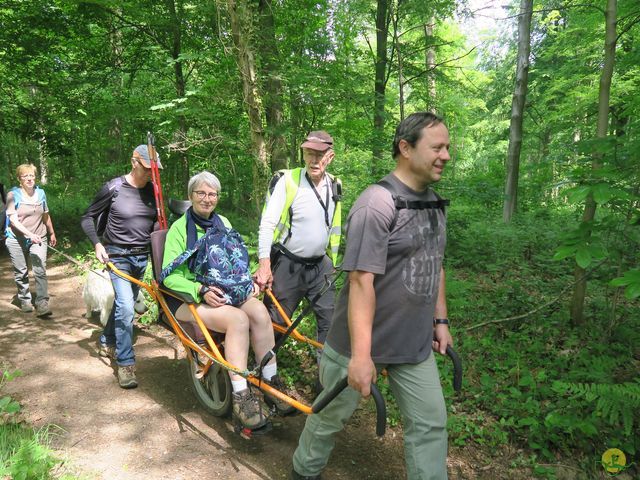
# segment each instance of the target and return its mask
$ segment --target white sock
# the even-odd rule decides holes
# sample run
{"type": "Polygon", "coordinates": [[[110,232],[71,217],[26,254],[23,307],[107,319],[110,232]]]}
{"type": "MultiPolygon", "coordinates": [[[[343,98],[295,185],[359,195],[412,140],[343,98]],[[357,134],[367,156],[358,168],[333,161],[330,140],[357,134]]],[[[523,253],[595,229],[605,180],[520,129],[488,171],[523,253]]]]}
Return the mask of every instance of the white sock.
{"type": "Polygon", "coordinates": [[[277,374],[277,362],[273,362],[272,364],[267,364],[262,370],[262,377],[267,380],[271,380],[273,376],[277,374]]]}
{"type": "Polygon", "coordinates": [[[243,379],[235,381],[231,380],[232,388],[233,392],[235,393],[239,392],[248,388],[247,380],[243,378],[243,379]]]}

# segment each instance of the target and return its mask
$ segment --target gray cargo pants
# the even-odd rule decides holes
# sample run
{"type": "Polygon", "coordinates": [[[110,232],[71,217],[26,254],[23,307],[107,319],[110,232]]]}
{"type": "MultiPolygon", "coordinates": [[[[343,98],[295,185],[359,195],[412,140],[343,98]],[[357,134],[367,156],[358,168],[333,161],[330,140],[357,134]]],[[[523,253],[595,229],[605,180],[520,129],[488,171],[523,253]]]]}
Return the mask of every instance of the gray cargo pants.
{"type": "Polygon", "coordinates": [[[13,266],[15,282],[18,290],[18,299],[24,303],[32,303],[32,297],[29,287],[28,269],[30,264],[34,275],[36,290],[35,303],[49,300],[48,289],[48,282],[46,272],[47,251],[48,243],[44,237],[41,244],[34,244],[26,241],[26,239],[19,239],[8,237],[6,240],[6,244],[10,257],[13,266]]]}

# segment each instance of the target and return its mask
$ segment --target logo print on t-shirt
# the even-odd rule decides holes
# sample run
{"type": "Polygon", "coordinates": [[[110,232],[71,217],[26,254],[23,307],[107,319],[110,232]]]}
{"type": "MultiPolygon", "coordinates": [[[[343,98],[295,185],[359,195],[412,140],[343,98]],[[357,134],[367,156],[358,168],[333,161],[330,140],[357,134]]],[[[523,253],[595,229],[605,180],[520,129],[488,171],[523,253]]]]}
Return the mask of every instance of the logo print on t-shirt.
{"type": "Polygon", "coordinates": [[[412,253],[405,263],[403,274],[403,284],[408,291],[421,297],[426,297],[426,302],[431,303],[435,301],[435,295],[438,289],[440,268],[439,243],[437,224],[437,214],[433,212],[421,211],[411,226],[411,236],[413,243],[412,253]],[[436,229],[432,228],[435,224],[436,229]]]}

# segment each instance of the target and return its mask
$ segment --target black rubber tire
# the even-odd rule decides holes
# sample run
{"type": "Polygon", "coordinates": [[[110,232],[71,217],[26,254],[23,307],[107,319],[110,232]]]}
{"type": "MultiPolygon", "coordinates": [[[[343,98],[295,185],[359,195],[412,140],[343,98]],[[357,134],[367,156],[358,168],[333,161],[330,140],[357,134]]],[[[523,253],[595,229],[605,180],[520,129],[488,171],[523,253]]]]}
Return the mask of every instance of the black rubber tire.
{"type": "Polygon", "coordinates": [[[232,407],[232,392],[231,381],[227,370],[215,363],[210,367],[205,376],[199,379],[196,376],[195,362],[192,351],[188,349],[187,368],[189,373],[190,383],[195,395],[200,403],[206,411],[215,416],[222,417],[230,415],[232,407]]]}

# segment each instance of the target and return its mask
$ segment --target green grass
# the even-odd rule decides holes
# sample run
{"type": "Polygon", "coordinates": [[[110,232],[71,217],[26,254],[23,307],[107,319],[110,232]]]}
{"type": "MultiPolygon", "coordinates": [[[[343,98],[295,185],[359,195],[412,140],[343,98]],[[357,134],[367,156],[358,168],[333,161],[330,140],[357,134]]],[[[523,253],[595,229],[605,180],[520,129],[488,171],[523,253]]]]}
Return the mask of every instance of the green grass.
{"type": "Polygon", "coordinates": [[[0,476],[6,475],[15,480],[35,480],[51,478],[51,470],[60,462],[49,447],[50,435],[48,426],[40,430],[35,430],[20,423],[15,424],[10,423],[0,426],[0,476]]]}
{"type": "MultiPolygon", "coordinates": [[[[80,478],[60,471],[65,462],[57,456],[50,447],[53,432],[56,427],[51,425],[39,429],[35,429],[24,423],[20,417],[21,406],[9,396],[0,396],[0,479],[9,478],[13,480],[46,480],[54,478],[64,480],[74,480],[80,478]]],[[[0,393],[5,384],[21,374],[18,370],[11,372],[3,367],[0,379],[0,393]]]]}

